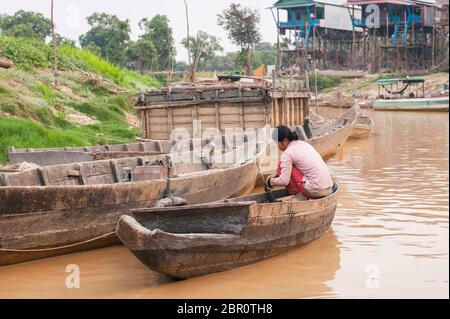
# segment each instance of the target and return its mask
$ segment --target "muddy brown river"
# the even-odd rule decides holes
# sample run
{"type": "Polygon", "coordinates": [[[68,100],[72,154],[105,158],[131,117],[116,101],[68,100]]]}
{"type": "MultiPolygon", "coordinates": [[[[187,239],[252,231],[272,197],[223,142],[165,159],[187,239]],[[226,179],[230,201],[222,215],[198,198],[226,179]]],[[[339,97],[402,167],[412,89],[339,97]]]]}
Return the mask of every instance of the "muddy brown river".
{"type": "MultiPolygon", "coordinates": [[[[377,124],[375,130],[368,139],[350,140],[338,155],[328,162],[335,179],[341,186],[338,210],[331,230],[321,239],[285,254],[260,263],[225,272],[182,281],[175,281],[148,270],[125,248],[120,246],[80,253],[19,265],[0,267],[0,298],[82,298],[271,298],[449,298],[449,155],[449,113],[407,113],[369,112],[377,124]],[[73,282],[65,283],[74,264],[79,268],[79,288],[73,288],[73,282]]],[[[335,116],[339,110],[323,110],[322,115],[335,116]]]]}

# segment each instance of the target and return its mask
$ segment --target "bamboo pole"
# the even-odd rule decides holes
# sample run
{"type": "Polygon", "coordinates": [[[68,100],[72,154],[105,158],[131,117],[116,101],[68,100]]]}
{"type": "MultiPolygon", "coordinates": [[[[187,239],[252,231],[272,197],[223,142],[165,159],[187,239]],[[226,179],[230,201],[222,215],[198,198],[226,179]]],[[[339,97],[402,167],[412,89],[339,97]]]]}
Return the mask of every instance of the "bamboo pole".
{"type": "Polygon", "coordinates": [[[317,115],[318,113],[318,103],[317,99],[318,93],[317,76],[316,61],[315,47],[316,35],[316,27],[314,24],[313,29],[313,64],[314,76],[315,94],[315,107],[317,115]]]}
{"type": "Polygon", "coordinates": [[[57,45],[55,29],[54,14],[54,0],[51,0],[51,17],[52,33],[52,37],[54,53],[54,68],[53,72],[54,78],[54,86],[57,87],[59,86],[58,75],[58,66],[57,61],[58,63],[57,49],[57,45]]]}
{"type": "Polygon", "coordinates": [[[193,82],[193,73],[191,57],[190,42],[190,37],[189,18],[189,14],[187,2],[188,1],[184,0],[185,7],[185,11],[187,28],[187,42],[188,60],[190,72],[189,73],[189,78],[190,82],[193,82]]]}

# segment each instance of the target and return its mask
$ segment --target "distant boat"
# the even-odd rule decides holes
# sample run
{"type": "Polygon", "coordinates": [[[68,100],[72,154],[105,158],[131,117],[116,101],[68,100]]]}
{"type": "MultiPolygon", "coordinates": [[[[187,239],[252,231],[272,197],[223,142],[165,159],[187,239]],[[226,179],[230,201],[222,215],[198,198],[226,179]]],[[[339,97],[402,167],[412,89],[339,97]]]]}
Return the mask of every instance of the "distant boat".
{"type": "MultiPolygon", "coordinates": [[[[368,116],[361,114],[357,119],[350,136],[350,138],[356,138],[356,139],[368,137],[368,136],[373,129],[375,125],[374,121],[368,116]]],[[[310,119],[313,124],[318,125],[322,125],[327,122],[323,117],[311,111],[310,112],[310,119]]],[[[334,120],[330,120],[331,124],[334,120]]]]}
{"type": "MultiPolygon", "coordinates": [[[[283,253],[319,238],[330,228],[336,212],[339,187],[335,185],[333,194],[325,198],[315,200],[268,202],[267,194],[263,193],[230,200],[199,205],[174,207],[159,209],[139,209],[131,211],[131,216],[122,216],[117,225],[116,233],[119,238],[143,264],[154,271],[177,278],[189,278],[228,270],[258,262],[283,253]]],[[[273,198],[277,199],[288,196],[286,189],[272,192],[273,198]]]]}
{"type": "Polygon", "coordinates": [[[425,97],[425,80],[420,77],[408,77],[406,78],[397,78],[380,80],[377,82],[378,86],[378,98],[372,105],[374,110],[379,111],[449,111],[449,96],[433,97],[425,97]],[[410,97],[405,98],[405,94],[410,97]]]}
{"type": "Polygon", "coordinates": [[[368,137],[371,132],[374,128],[375,127],[375,123],[369,116],[361,115],[358,119],[354,127],[350,136],[350,138],[356,138],[354,139],[364,138],[368,137]]]}

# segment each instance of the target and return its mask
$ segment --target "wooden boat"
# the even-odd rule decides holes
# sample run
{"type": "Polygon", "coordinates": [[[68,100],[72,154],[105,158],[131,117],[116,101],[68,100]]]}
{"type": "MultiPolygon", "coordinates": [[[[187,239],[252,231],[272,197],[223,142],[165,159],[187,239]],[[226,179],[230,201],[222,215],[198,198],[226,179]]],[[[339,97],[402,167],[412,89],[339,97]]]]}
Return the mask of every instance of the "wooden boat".
{"type": "Polygon", "coordinates": [[[368,137],[371,131],[374,129],[375,125],[374,121],[368,116],[362,115],[358,118],[357,122],[354,127],[350,136],[350,138],[356,138],[354,139],[364,138],[368,137]]]}
{"type": "Polygon", "coordinates": [[[323,117],[316,113],[312,111],[310,111],[309,114],[309,119],[313,124],[320,125],[326,123],[326,121],[323,117]]]}
{"type": "MultiPolygon", "coordinates": [[[[163,209],[140,209],[132,211],[132,216],[122,216],[118,223],[116,233],[120,239],[142,263],[154,271],[177,278],[186,278],[224,271],[254,263],[286,252],[291,249],[310,242],[322,236],[329,228],[334,218],[337,205],[338,188],[336,184],[333,194],[323,199],[306,201],[285,201],[273,203],[266,203],[267,194],[260,194],[219,202],[200,205],[174,207],[163,209]]],[[[287,196],[287,191],[280,190],[273,193],[275,199],[287,196]]]]}
{"type": "MultiPolygon", "coordinates": [[[[350,138],[363,138],[368,137],[368,136],[373,129],[375,125],[374,121],[368,116],[361,114],[358,118],[350,136],[350,138]]],[[[321,116],[313,112],[310,112],[310,121],[316,125],[321,125],[327,121],[321,116]]]]}
{"type": "Polygon", "coordinates": [[[200,154],[190,153],[192,158],[199,159],[191,164],[175,161],[176,155],[163,155],[92,162],[42,167],[17,173],[0,174],[0,265],[5,265],[45,258],[104,246],[119,242],[113,233],[119,217],[133,208],[146,207],[167,196],[169,191],[175,196],[183,197],[190,205],[214,201],[249,193],[253,188],[257,174],[255,161],[236,162],[232,164],[208,163],[201,161],[200,154]],[[147,178],[148,173],[153,173],[153,177],[147,178]],[[155,168],[159,173],[155,180],[155,168]],[[162,165],[172,161],[172,165],[162,165]]]}
{"type": "Polygon", "coordinates": [[[441,112],[449,111],[449,97],[422,98],[395,99],[387,100],[389,99],[379,99],[374,102],[373,105],[374,110],[379,111],[443,111],[441,112]]]}
{"type": "MultiPolygon", "coordinates": [[[[11,164],[32,163],[41,166],[49,166],[103,160],[156,155],[167,154],[180,148],[192,151],[196,148],[203,148],[213,141],[217,143],[217,137],[212,136],[208,138],[196,138],[177,141],[171,140],[143,140],[138,143],[124,144],[102,145],[83,147],[45,148],[40,148],[36,149],[32,148],[17,149],[14,147],[9,147],[8,152],[8,157],[11,164]]],[[[223,149],[230,149],[230,145],[234,136],[220,136],[223,149]]]]}
{"type": "Polygon", "coordinates": [[[16,164],[24,162],[33,163],[42,166],[46,166],[75,163],[129,157],[133,157],[146,156],[170,153],[171,148],[175,142],[163,141],[153,141],[151,142],[146,142],[127,144],[103,145],[83,147],[49,148],[32,149],[34,148],[17,149],[13,147],[9,147],[8,152],[8,159],[12,164],[16,164]]]}
{"type": "Polygon", "coordinates": [[[425,97],[425,79],[418,77],[409,77],[407,78],[399,78],[379,80],[377,83],[378,85],[378,97],[376,101],[374,101],[372,106],[374,110],[379,111],[449,111],[449,96],[435,97],[425,97]],[[403,97],[406,94],[408,98],[403,97]]]}
{"type": "Polygon", "coordinates": [[[142,93],[137,96],[135,109],[140,120],[140,126],[141,136],[146,139],[157,140],[171,140],[174,131],[181,130],[189,136],[198,136],[214,130],[216,135],[226,135],[228,129],[240,129],[244,131],[248,129],[257,129],[267,126],[276,127],[282,124],[290,126],[302,124],[310,106],[310,93],[304,88],[300,88],[297,81],[288,86],[287,83],[275,83],[275,85],[269,81],[247,77],[235,82],[191,83],[179,83],[163,88],[142,93]]]}
{"type": "MultiPolygon", "coordinates": [[[[359,106],[354,106],[354,107],[342,114],[338,119],[321,124],[312,123],[310,127],[312,134],[312,138],[308,138],[303,126],[296,126],[292,128],[299,134],[300,139],[309,143],[317,150],[324,160],[328,160],[337,154],[338,150],[342,148],[352,132],[357,120],[361,113],[359,106]]],[[[258,156],[259,167],[264,179],[276,172],[277,165],[280,155],[277,144],[272,142],[268,148],[258,156]]],[[[256,186],[261,186],[262,182],[262,178],[258,178],[257,181],[256,186]]]]}

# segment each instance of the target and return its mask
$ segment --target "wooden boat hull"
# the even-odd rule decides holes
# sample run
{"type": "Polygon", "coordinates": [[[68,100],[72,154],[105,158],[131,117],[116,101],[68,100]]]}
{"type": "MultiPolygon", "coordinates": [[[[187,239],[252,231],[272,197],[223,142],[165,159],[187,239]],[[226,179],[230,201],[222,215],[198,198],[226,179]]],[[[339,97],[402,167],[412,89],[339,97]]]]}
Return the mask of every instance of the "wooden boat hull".
{"type": "Polygon", "coordinates": [[[373,104],[373,109],[377,111],[444,111],[442,112],[449,111],[449,97],[440,97],[436,98],[419,98],[403,99],[381,100],[376,100],[373,104]]]}
{"type": "MultiPolygon", "coordinates": [[[[106,246],[118,242],[114,234],[115,227],[120,216],[128,213],[129,209],[148,206],[165,196],[167,185],[166,179],[152,181],[94,185],[64,186],[48,186],[0,187],[0,266],[28,261],[106,246]]],[[[214,201],[249,193],[253,188],[256,177],[256,163],[250,162],[232,168],[211,170],[182,177],[171,179],[170,188],[175,196],[183,197],[191,204],[214,201]],[[229,187],[232,180],[233,187],[229,187]]]]}
{"type": "Polygon", "coordinates": [[[328,135],[315,138],[307,141],[309,143],[314,147],[324,160],[327,160],[335,156],[340,149],[344,146],[350,135],[353,129],[354,125],[355,124],[351,124],[347,126],[337,130],[333,132],[328,135]]]}
{"type": "Polygon", "coordinates": [[[206,230],[221,226],[214,226],[214,213],[203,216],[211,207],[207,205],[183,209],[171,212],[162,212],[162,220],[171,214],[179,225],[185,224],[196,215],[206,221],[197,229],[189,229],[184,233],[180,228],[171,233],[160,228],[171,228],[169,223],[159,224],[159,228],[151,229],[146,228],[131,216],[123,216],[119,221],[116,233],[121,240],[133,253],[138,259],[152,270],[167,275],[178,278],[189,278],[228,270],[261,261],[286,252],[294,248],[308,243],[322,236],[329,228],[334,218],[337,205],[337,191],[332,195],[324,199],[309,201],[290,201],[279,203],[258,204],[254,202],[240,202],[237,198],[234,206],[217,206],[221,211],[216,214],[218,220],[223,219],[230,224],[224,233],[214,233],[206,230]]]}
{"type": "Polygon", "coordinates": [[[40,166],[46,166],[85,162],[102,160],[156,155],[159,154],[166,154],[170,152],[173,143],[169,141],[154,141],[150,142],[145,142],[130,144],[120,144],[82,147],[64,148],[50,148],[34,149],[30,148],[24,149],[17,149],[11,146],[8,151],[8,159],[13,164],[18,164],[24,162],[33,163],[40,166]]]}
{"type": "Polygon", "coordinates": [[[358,120],[354,127],[350,136],[350,138],[359,139],[368,137],[371,132],[374,128],[375,124],[373,120],[366,116],[361,116],[358,120]]]}

